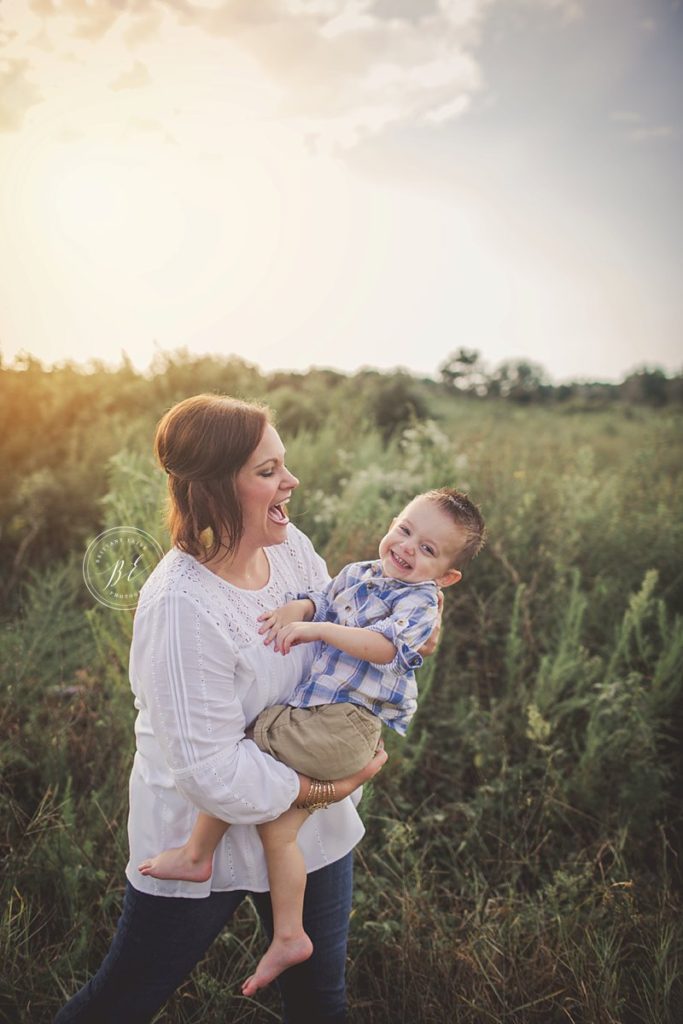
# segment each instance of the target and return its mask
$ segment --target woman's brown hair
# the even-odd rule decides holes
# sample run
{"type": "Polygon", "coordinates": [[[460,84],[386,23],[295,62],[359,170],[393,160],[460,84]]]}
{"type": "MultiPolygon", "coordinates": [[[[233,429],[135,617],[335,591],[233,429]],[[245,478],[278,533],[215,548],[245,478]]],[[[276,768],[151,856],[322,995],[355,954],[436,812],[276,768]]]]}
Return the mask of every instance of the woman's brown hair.
{"type": "Polygon", "coordinates": [[[203,561],[211,560],[225,547],[229,555],[237,548],[243,532],[242,512],[235,486],[235,477],[259,444],[265,428],[271,420],[267,407],[219,395],[201,394],[179,402],[164,414],[157,427],[154,448],[157,459],[168,475],[168,496],[167,522],[173,545],[203,561]],[[210,543],[204,543],[201,536],[207,528],[211,533],[210,543]]]}

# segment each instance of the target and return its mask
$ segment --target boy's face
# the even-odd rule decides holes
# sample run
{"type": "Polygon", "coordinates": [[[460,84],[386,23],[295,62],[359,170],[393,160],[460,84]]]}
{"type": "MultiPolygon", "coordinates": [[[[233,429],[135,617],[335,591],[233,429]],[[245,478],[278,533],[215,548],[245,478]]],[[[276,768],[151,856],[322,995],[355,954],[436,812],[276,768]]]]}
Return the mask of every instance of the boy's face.
{"type": "Polygon", "coordinates": [[[432,501],[424,497],[418,497],[409,504],[392,523],[379,545],[379,554],[384,575],[410,583],[416,583],[431,580],[443,587],[458,583],[462,574],[453,566],[466,540],[465,531],[432,501]]]}

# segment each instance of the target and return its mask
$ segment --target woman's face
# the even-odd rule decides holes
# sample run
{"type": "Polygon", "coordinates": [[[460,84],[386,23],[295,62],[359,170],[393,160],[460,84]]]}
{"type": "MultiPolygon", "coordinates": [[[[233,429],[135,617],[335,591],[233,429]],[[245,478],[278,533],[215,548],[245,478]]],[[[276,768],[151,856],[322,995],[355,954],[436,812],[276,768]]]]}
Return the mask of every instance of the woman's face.
{"type": "Polygon", "coordinates": [[[299,482],[287,469],[284,463],[285,449],[275,428],[268,423],[258,445],[247,462],[237,474],[235,482],[237,494],[241,505],[244,528],[241,543],[251,546],[269,546],[284,542],[289,521],[285,507],[292,492],[299,482]]]}

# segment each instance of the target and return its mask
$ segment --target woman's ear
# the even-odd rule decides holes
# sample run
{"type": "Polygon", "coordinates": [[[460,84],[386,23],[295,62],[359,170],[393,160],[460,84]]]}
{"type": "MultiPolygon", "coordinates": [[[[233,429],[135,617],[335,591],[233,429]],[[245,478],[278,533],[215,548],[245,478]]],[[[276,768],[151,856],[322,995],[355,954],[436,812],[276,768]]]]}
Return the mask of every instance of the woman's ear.
{"type": "Polygon", "coordinates": [[[441,588],[445,588],[460,582],[462,578],[462,573],[457,569],[454,568],[449,570],[442,576],[435,579],[435,583],[441,588]]]}

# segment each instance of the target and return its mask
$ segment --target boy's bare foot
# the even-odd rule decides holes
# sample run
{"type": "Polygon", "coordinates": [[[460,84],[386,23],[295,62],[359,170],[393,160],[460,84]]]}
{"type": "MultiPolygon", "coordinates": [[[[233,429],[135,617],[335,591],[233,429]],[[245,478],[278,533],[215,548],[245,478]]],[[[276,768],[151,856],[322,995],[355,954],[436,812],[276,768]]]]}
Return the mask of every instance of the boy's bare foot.
{"type": "Polygon", "coordinates": [[[190,854],[186,847],[180,847],[167,850],[141,863],[138,868],[141,874],[150,876],[160,879],[166,879],[199,882],[207,881],[211,877],[212,869],[212,854],[199,858],[190,854]]]}
{"type": "Polygon", "coordinates": [[[242,987],[242,994],[246,996],[252,996],[260,989],[268,985],[286,969],[306,960],[312,955],[313,945],[306,933],[302,933],[291,939],[274,938],[271,944],[259,963],[254,974],[247,979],[242,987]]]}

